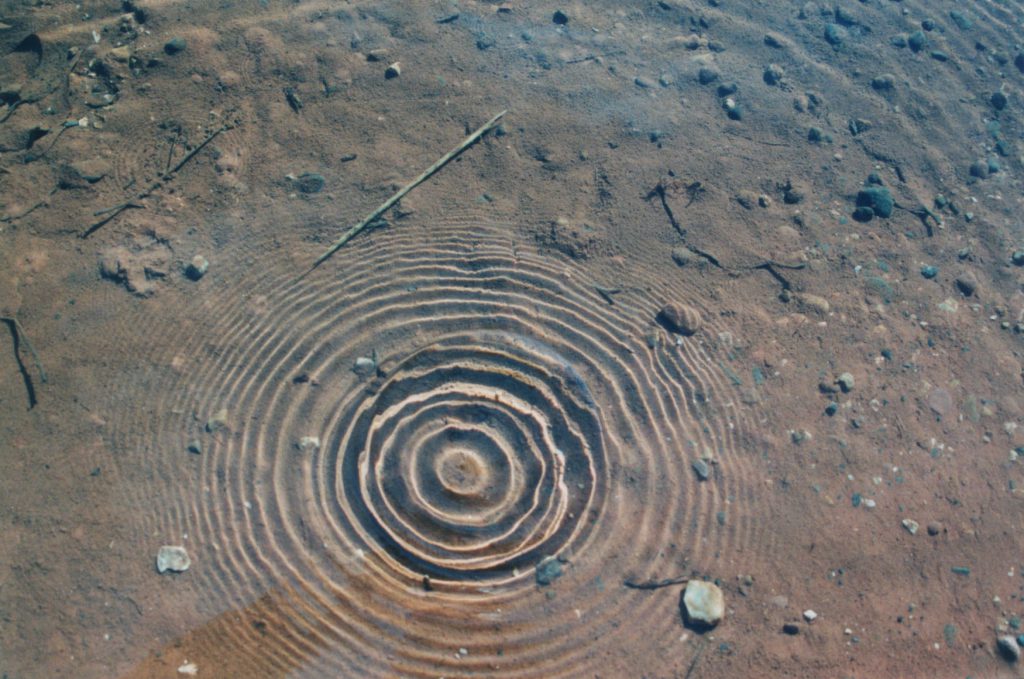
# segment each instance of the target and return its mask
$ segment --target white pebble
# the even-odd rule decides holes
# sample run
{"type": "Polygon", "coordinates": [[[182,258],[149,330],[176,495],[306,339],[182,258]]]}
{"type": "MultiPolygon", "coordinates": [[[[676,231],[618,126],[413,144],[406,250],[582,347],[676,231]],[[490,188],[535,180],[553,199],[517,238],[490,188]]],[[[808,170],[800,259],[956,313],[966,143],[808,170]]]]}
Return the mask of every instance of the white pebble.
{"type": "Polygon", "coordinates": [[[165,545],[159,549],[157,557],[157,571],[162,574],[168,572],[183,572],[189,569],[191,562],[190,558],[184,547],[180,546],[173,546],[165,545]]]}
{"type": "Polygon", "coordinates": [[[813,609],[808,609],[803,612],[803,616],[808,623],[812,622],[819,616],[813,609]]]}

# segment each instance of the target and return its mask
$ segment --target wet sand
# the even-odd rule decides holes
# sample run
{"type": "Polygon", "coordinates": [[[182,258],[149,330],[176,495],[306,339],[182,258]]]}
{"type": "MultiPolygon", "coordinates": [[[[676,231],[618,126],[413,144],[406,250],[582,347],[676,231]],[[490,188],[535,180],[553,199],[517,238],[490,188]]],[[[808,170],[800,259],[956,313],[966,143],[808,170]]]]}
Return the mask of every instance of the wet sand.
{"type": "Polygon", "coordinates": [[[0,332],[0,672],[6,677],[300,676],[1011,677],[1020,669],[996,647],[1024,614],[1020,527],[1024,237],[1020,223],[1020,5],[877,1],[833,5],[721,2],[580,3],[269,2],[211,8],[180,3],[11,4],[0,17],[0,317],[0,332]],[[301,280],[327,246],[501,110],[501,123],[301,280]],[[726,617],[710,631],[688,627],[679,607],[684,579],[715,581],[725,594],[726,617]],[[155,556],[162,545],[185,546],[189,570],[158,574],[155,556]]]}

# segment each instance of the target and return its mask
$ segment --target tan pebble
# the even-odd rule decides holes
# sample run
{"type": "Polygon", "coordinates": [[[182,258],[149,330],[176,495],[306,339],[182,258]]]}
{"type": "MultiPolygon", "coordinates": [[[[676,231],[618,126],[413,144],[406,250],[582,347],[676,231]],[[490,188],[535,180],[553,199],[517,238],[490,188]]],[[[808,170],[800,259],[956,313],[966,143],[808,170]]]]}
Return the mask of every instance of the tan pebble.
{"type": "Polygon", "coordinates": [[[702,319],[699,311],[687,305],[678,303],[670,303],[661,308],[657,318],[669,331],[686,336],[694,335],[700,328],[702,324],[702,319]]]}
{"type": "Polygon", "coordinates": [[[827,314],[830,310],[830,303],[823,297],[808,293],[795,293],[793,297],[801,308],[807,311],[813,311],[820,314],[827,314]]]}

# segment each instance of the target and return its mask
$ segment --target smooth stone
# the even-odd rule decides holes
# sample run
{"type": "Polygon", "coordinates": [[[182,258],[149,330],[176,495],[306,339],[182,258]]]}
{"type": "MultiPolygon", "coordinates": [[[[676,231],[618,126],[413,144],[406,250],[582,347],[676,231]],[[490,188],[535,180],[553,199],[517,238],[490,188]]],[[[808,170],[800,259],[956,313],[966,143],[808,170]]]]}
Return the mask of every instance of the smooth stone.
{"type": "Polygon", "coordinates": [[[376,369],[376,363],[372,358],[364,357],[358,357],[355,361],[352,369],[355,374],[361,377],[366,377],[374,373],[376,369]]]}
{"type": "Polygon", "coordinates": [[[695,580],[689,580],[682,596],[683,611],[687,621],[700,626],[713,627],[723,619],[725,612],[724,596],[722,590],[713,583],[695,580]]]}
{"type": "Polygon", "coordinates": [[[189,569],[191,562],[190,558],[184,547],[180,546],[172,546],[166,545],[159,548],[156,561],[158,573],[162,574],[169,572],[183,572],[189,569]]]}
{"type": "Polygon", "coordinates": [[[923,48],[926,43],[927,39],[923,31],[918,30],[908,36],[907,43],[911,50],[918,53],[923,48]]]}
{"type": "Polygon", "coordinates": [[[895,86],[895,77],[891,74],[882,74],[873,78],[871,82],[872,88],[879,91],[888,90],[892,90],[895,86]]]}
{"type": "Polygon", "coordinates": [[[687,305],[676,303],[668,303],[658,313],[657,320],[671,332],[687,336],[695,334],[700,328],[702,324],[701,314],[695,309],[687,305]]]}
{"type": "Polygon", "coordinates": [[[805,620],[809,623],[814,621],[819,615],[812,609],[808,609],[803,612],[803,616],[805,620]]]}
{"type": "Polygon", "coordinates": [[[923,277],[927,279],[933,279],[937,276],[938,272],[938,268],[934,266],[930,265],[926,265],[921,268],[920,272],[923,277]]]}
{"type": "Polygon", "coordinates": [[[1016,266],[1024,266],[1024,250],[1017,250],[1012,253],[1011,258],[1011,262],[1016,266]]]}
{"type": "Polygon", "coordinates": [[[844,393],[848,393],[853,390],[855,383],[854,376],[848,372],[844,372],[838,376],[836,382],[844,393]]]}
{"type": "Polygon", "coordinates": [[[701,482],[710,479],[710,468],[706,461],[699,459],[692,462],[692,467],[701,482]]]}
{"type": "Polygon", "coordinates": [[[193,454],[202,454],[202,447],[201,443],[198,439],[194,439],[190,441],[187,447],[187,451],[193,454]]]}
{"type": "Polygon", "coordinates": [[[787,623],[783,625],[783,632],[788,635],[794,636],[799,634],[800,629],[798,624],[794,623],[787,623]]]}
{"type": "Polygon", "coordinates": [[[552,16],[552,22],[558,25],[566,25],[569,21],[569,16],[562,10],[556,10],[552,16]]]}
{"type": "Polygon", "coordinates": [[[997,648],[1004,659],[1014,663],[1019,662],[1021,655],[1021,648],[1015,637],[1010,635],[1002,636],[997,639],[997,648]]]}
{"type": "Polygon", "coordinates": [[[401,75],[401,66],[399,62],[394,62],[385,69],[384,76],[388,80],[396,78],[401,75]]]}
{"type": "Polygon", "coordinates": [[[874,218],[875,214],[874,210],[872,208],[865,206],[860,206],[855,208],[852,214],[853,219],[858,222],[865,223],[869,222],[874,218]]]}
{"type": "Polygon", "coordinates": [[[185,40],[180,37],[175,37],[168,41],[164,46],[164,51],[169,55],[173,55],[181,52],[185,50],[187,45],[185,40]]]}
{"type": "Polygon", "coordinates": [[[207,259],[201,255],[195,255],[187,266],[185,272],[186,276],[193,281],[197,281],[201,279],[209,269],[209,263],[207,259]]]}
{"type": "Polygon", "coordinates": [[[698,70],[698,82],[702,85],[708,85],[719,79],[719,73],[713,69],[705,67],[698,70]]]}
{"type": "Polygon", "coordinates": [[[988,177],[989,173],[989,167],[987,162],[983,160],[977,160],[972,163],[969,168],[969,172],[970,176],[980,179],[984,179],[988,177]]]}
{"type": "Polygon", "coordinates": [[[942,532],[943,528],[942,524],[938,522],[930,522],[927,527],[927,531],[928,535],[933,537],[938,535],[942,532]]]}
{"type": "Polygon", "coordinates": [[[991,95],[990,101],[993,107],[997,110],[1004,110],[1008,103],[1008,99],[1006,94],[1000,90],[991,95]]]}

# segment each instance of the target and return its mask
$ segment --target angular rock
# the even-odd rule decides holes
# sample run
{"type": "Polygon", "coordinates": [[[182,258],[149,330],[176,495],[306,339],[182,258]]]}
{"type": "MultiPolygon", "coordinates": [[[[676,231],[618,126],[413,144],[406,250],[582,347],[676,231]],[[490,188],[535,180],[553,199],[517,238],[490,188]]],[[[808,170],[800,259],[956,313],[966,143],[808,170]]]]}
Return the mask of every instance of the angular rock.
{"type": "Polygon", "coordinates": [[[687,623],[697,628],[710,628],[715,626],[724,618],[725,610],[724,595],[720,588],[713,583],[695,580],[690,580],[682,594],[681,601],[681,610],[687,623]]]}
{"type": "Polygon", "coordinates": [[[191,562],[190,558],[184,547],[166,545],[159,548],[156,563],[157,569],[160,574],[170,572],[183,572],[189,569],[191,562]]]}

